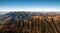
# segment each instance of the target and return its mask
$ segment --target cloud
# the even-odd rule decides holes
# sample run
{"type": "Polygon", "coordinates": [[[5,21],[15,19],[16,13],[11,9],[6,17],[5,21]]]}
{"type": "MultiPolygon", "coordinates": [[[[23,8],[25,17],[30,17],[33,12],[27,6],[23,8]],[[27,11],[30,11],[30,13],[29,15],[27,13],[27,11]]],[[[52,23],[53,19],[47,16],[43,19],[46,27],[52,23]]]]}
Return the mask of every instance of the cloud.
{"type": "Polygon", "coordinates": [[[0,9],[0,12],[11,12],[18,11],[16,12],[21,11],[32,12],[59,12],[60,10],[60,9],[54,8],[20,8],[16,9],[0,9]]]}

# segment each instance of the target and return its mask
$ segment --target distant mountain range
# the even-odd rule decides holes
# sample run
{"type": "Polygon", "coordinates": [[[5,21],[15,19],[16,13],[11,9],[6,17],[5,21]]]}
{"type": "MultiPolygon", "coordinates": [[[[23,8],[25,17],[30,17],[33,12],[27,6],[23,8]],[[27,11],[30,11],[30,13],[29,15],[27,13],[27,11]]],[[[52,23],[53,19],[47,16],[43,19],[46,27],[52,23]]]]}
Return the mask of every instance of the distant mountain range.
{"type": "Polygon", "coordinates": [[[60,15],[60,13],[50,12],[45,13],[37,12],[10,12],[8,13],[0,13],[0,14],[4,14],[5,15],[0,15],[0,23],[4,24],[8,24],[13,23],[13,21],[17,20],[24,19],[28,18],[32,16],[53,16],[60,15]]]}

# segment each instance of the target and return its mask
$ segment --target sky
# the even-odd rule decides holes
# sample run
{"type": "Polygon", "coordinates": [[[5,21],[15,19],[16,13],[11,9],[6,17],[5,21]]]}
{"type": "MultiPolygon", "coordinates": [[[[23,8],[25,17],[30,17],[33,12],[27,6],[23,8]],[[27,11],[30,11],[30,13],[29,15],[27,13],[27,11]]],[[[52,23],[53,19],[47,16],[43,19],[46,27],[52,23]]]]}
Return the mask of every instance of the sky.
{"type": "Polygon", "coordinates": [[[35,12],[59,12],[60,10],[60,0],[0,0],[0,12],[9,12],[18,11],[22,11],[35,12]]]}

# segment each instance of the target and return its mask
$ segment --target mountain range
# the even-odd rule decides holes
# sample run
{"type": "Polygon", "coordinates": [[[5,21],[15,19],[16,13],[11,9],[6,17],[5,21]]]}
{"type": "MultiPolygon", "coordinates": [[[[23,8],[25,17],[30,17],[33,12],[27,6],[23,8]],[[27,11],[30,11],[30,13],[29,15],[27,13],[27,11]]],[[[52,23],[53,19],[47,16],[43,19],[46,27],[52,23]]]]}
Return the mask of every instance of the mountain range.
{"type": "Polygon", "coordinates": [[[48,12],[44,13],[38,12],[11,12],[7,13],[3,14],[5,15],[0,15],[0,23],[3,24],[5,23],[6,24],[13,23],[13,21],[17,20],[24,19],[34,16],[44,16],[46,19],[46,16],[58,16],[56,15],[60,16],[60,14],[56,12],[48,12]],[[6,23],[6,22],[7,22],[8,23],[6,23]]]}
{"type": "Polygon", "coordinates": [[[60,13],[58,12],[48,12],[44,13],[40,12],[8,12],[10,13],[6,13],[2,15],[0,15],[0,32],[7,33],[7,32],[10,33],[11,32],[12,33],[16,32],[15,33],[60,33],[60,13]],[[44,31],[45,32],[43,32],[43,31],[44,31]]]}

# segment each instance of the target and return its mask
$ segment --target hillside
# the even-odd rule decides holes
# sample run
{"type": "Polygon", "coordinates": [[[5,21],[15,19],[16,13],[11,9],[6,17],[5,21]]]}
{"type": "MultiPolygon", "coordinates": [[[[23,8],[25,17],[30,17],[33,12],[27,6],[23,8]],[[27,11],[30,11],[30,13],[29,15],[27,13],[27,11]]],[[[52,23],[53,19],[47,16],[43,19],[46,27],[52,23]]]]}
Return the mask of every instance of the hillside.
{"type": "Polygon", "coordinates": [[[8,13],[2,16],[0,16],[1,17],[0,20],[0,33],[60,33],[60,14],[59,13],[51,12],[44,13],[38,12],[11,12],[9,13],[8,13]]]}

